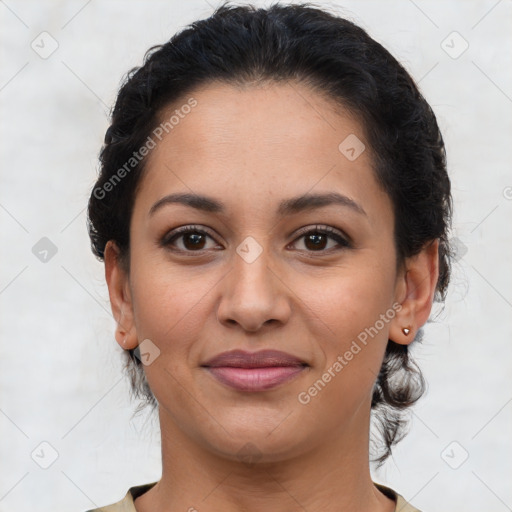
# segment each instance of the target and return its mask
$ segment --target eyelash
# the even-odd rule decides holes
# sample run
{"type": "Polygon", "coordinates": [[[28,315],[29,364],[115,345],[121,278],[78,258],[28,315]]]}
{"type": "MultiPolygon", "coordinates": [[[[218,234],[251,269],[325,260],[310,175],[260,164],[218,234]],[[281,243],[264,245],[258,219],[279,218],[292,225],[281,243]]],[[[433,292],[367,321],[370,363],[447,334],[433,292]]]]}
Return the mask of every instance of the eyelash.
{"type": "MultiPolygon", "coordinates": [[[[336,241],[340,246],[336,248],[317,250],[319,251],[307,250],[305,251],[312,254],[319,253],[330,253],[334,251],[352,248],[352,243],[338,233],[340,232],[328,226],[317,226],[314,228],[305,228],[299,232],[297,237],[292,243],[310,234],[323,234],[336,241]]],[[[202,234],[213,239],[213,236],[208,232],[195,225],[191,225],[178,228],[170,233],[166,234],[161,240],[160,245],[166,248],[170,247],[175,241],[184,235],[190,233],[202,234]]],[[[201,253],[209,249],[200,249],[196,251],[183,249],[170,249],[184,253],[201,253]]]]}

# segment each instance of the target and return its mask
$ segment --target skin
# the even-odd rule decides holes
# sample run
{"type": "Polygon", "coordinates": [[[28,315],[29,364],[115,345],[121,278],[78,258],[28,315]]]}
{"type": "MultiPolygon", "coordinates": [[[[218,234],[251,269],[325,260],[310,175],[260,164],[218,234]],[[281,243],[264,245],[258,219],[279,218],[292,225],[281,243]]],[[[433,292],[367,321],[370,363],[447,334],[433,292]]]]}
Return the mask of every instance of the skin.
{"type": "MultiPolygon", "coordinates": [[[[161,352],[144,370],[159,407],[162,442],[162,477],[156,486],[135,500],[136,511],[242,511],[393,511],[396,504],[373,485],[369,469],[369,430],[372,389],[381,365],[388,337],[399,344],[409,344],[430,314],[438,273],[438,242],[434,240],[397,272],[393,233],[394,218],[391,201],[375,180],[369,146],[354,162],[346,158],[337,147],[350,133],[365,141],[361,123],[303,84],[286,83],[241,87],[215,83],[193,91],[197,105],[150,153],[145,174],[136,196],[130,227],[130,269],[127,273],[119,262],[117,245],[109,241],[105,253],[105,271],[113,314],[117,321],[116,340],[126,350],[149,338],[161,352]],[[266,392],[248,393],[234,390],[215,380],[201,365],[210,357],[235,348],[253,351],[270,348],[288,352],[306,361],[310,366],[294,379],[266,392]],[[374,323],[397,302],[402,308],[306,406],[296,398],[314,384],[363,331],[374,323]],[[280,201],[303,194],[334,191],[347,196],[364,208],[365,216],[343,205],[330,205],[280,217],[275,213],[280,201]],[[178,192],[208,195],[225,204],[226,214],[204,212],[184,205],[168,204],[149,216],[151,206],[167,194],[178,192]],[[320,235],[320,249],[297,233],[300,227],[330,226],[351,239],[351,247],[342,247],[333,239],[320,235]],[[192,224],[210,232],[197,250],[187,235],[174,241],[174,246],[162,247],[158,242],[177,227],[192,224]],[[249,264],[235,250],[250,235],[263,250],[256,260],[249,264]],[[254,455],[251,463],[241,459],[239,452],[245,446],[254,455]],[[402,327],[411,327],[409,336],[403,335],[402,327]]],[[[163,119],[185,102],[171,106],[163,119]]]]}

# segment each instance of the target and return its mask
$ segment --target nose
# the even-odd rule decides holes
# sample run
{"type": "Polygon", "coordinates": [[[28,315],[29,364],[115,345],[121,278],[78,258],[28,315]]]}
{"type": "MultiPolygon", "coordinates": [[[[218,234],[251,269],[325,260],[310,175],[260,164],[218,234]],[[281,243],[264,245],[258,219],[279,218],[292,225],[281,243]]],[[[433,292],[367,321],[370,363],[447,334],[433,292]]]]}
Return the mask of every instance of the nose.
{"type": "Polygon", "coordinates": [[[279,275],[279,271],[270,267],[275,267],[267,256],[265,249],[254,261],[246,260],[237,253],[234,257],[233,268],[222,281],[221,295],[217,310],[217,320],[229,327],[239,326],[246,331],[253,332],[259,331],[264,325],[277,324],[285,324],[288,320],[291,312],[290,301],[290,290],[284,283],[283,276],[279,275]]]}

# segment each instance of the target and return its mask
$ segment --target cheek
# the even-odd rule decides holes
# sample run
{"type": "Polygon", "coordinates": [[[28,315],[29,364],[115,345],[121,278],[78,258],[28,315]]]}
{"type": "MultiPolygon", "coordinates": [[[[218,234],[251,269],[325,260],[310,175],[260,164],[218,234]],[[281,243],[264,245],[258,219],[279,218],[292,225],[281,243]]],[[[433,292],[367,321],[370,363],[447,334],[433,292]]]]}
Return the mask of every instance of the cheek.
{"type": "Polygon", "coordinates": [[[161,350],[176,352],[186,346],[188,340],[195,339],[202,327],[201,320],[208,297],[208,293],[215,285],[218,280],[204,271],[201,276],[194,276],[189,273],[167,263],[138,264],[134,263],[132,277],[133,304],[137,333],[139,340],[147,338],[154,340],[161,350]]]}
{"type": "Polygon", "coordinates": [[[202,318],[206,318],[208,291],[216,283],[211,279],[192,279],[184,272],[178,272],[168,264],[164,265],[154,262],[150,265],[139,264],[132,276],[132,296],[138,341],[149,339],[159,348],[159,357],[144,369],[149,385],[158,401],[170,401],[175,405],[174,410],[187,410],[192,406],[189,394],[186,390],[191,379],[190,368],[197,356],[195,342],[201,338],[204,326],[202,318]]]}
{"type": "Polygon", "coordinates": [[[349,416],[371,397],[373,386],[379,372],[387,343],[389,323],[395,314],[388,314],[387,322],[380,319],[390,310],[392,284],[382,269],[375,266],[373,271],[366,270],[360,273],[354,271],[322,283],[320,294],[305,294],[307,306],[314,312],[310,325],[318,326],[314,336],[318,343],[317,348],[323,352],[322,360],[311,376],[302,392],[300,404],[304,404],[304,400],[308,400],[307,409],[312,417],[321,417],[333,428],[349,416]]]}
{"type": "Polygon", "coordinates": [[[348,268],[341,270],[336,274],[322,280],[318,293],[311,293],[311,283],[303,281],[304,291],[302,295],[304,302],[319,320],[324,330],[324,335],[337,341],[335,345],[341,349],[348,342],[357,337],[360,332],[373,325],[390,306],[392,302],[393,285],[391,280],[387,277],[390,273],[388,268],[384,269],[374,262],[360,268],[348,268]]]}

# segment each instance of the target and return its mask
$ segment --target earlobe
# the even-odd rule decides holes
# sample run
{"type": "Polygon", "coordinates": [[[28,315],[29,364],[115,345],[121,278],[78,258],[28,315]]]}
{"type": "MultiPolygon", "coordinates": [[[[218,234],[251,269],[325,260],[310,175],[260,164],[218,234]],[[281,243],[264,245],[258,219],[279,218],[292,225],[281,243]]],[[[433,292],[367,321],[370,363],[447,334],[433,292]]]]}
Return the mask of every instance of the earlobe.
{"type": "Polygon", "coordinates": [[[424,246],[420,253],[406,260],[404,270],[397,279],[395,297],[402,307],[397,313],[390,327],[389,338],[396,343],[407,345],[413,341],[417,332],[426,322],[430,314],[439,275],[439,239],[435,239],[424,246]]]}
{"type": "Polygon", "coordinates": [[[414,339],[417,331],[419,327],[415,327],[408,318],[413,315],[403,312],[403,306],[399,313],[398,312],[390,327],[389,338],[393,341],[398,344],[407,345],[411,343],[414,339]]]}
{"type": "Polygon", "coordinates": [[[105,273],[105,277],[108,287],[112,313],[117,324],[115,332],[115,336],[116,340],[121,347],[126,350],[136,348],[138,344],[135,325],[129,283],[129,277],[123,268],[119,258],[120,251],[114,241],[111,240],[107,242],[104,253],[105,273]]]}

